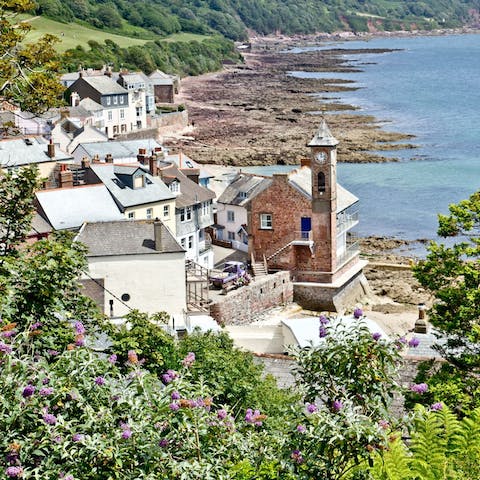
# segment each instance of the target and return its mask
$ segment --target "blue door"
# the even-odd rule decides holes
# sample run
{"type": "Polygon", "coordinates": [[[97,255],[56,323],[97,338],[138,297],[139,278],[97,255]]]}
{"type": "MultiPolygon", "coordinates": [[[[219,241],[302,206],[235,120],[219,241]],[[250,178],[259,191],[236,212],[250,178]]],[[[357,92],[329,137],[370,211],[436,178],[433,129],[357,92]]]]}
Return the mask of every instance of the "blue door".
{"type": "Polygon", "coordinates": [[[311,228],[311,217],[302,217],[301,220],[301,234],[302,238],[304,238],[308,239],[310,234],[311,228]]]}

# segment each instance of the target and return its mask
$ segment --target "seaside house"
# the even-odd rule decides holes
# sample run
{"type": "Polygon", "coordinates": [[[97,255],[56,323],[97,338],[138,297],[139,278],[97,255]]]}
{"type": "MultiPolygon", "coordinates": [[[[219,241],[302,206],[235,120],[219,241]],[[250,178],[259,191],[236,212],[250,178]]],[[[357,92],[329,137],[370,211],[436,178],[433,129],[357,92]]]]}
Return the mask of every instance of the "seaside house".
{"type": "Polygon", "coordinates": [[[155,103],[175,103],[175,94],[178,94],[180,81],[178,76],[174,75],[170,75],[163,72],[159,70],[156,70],[149,75],[150,82],[153,86],[155,99],[155,103]]]}
{"type": "Polygon", "coordinates": [[[88,274],[83,275],[83,280],[88,286],[85,292],[97,301],[105,314],[111,317],[121,317],[135,309],[148,313],[165,311],[172,316],[180,316],[186,309],[185,253],[169,230],[162,222],[150,221],[122,221],[85,223],[75,239],[87,245],[88,274]]]}
{"type": "Polygon", "coordinates": [[[216,193],[198,184],[199,170],[189,168],[180,170],[174,162],[158,161],[152,165],[155,174],[159,175],[155,179],[167,185],[175,196],[175,209],[176,237],[181,246],[186,250],[186,259],[191,260],[205,268],[212,269],[214,264],[213,250],[210,239],[205,230],[213,224],[212,202],[216,193]]]}
{"type": "Polygon", "coordinates": [[[265,259],[270,271],[290,270],[294,283],[294,298],[305,307],[314,310],[337,310],[354,303],[364,294],[367,283],[362,271],[367,262],[359,259],[359,249],[351,230],[358,222],[358,198],[339,185],[336,180],[336,150],[338,143],[323,120],[318,131],[308,145],[311,150],[311,158],[305,160],[300,168],[286,174],[274,174],[269,185],[253,197],[247,205],[248,216],[249,252],[254,259],[265,259]]]}
{"type": "Polygon", "coordinates": [[[233,248],[248,252],[248,206],[254,197],[271,185],[272,179],[243,173],[238,173],[217,200],[217,214],[216,239],[230,242],[233,248]]]}
{"type": "Polygon", "coordinates": [[[176,230],[175,209],[176,195],[162,182],[154,178],[138,165],[121,165],[110,163],[93,163],[86,171],[87,184],[103,183],[113,198],[119,209],[128,220],[139,220],[143,219],[152,220],[160,220],[175,234],[176,230]]]}

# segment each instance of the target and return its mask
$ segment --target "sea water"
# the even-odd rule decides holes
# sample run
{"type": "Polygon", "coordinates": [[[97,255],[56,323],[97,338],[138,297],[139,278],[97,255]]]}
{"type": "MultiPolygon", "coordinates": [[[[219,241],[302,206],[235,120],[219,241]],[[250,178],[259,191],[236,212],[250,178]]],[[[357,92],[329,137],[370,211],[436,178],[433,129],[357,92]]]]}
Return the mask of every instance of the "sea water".
{"type": "MultiPolygon", "coordinates": [[[[416,144],[419,148],[380,153],[401,159],[400,161],[380,164],[338,164],[338,179],[341,184],[359,197],[361,220],[356,231],[362,236],[373,235],[393,236],[405,239],[436,238],[437,213],[448,213],[448,206],[467,197],[480,188],[480,34],[399,38],[377,38],[367,41],[351,41],[340,44],[335,44],[335,48],[357,49],[374,48],[401,50],[379,54],[355,54],[346,57],[361,71],[356,73],[290,72],[297,77],[339,78],[354,81],[359,90],[330,94],[332,100],[360,107],[359,113],[374,115],[385,130],[412,134],[417,137],[407,142],[416,144]]],[[[332,48],[332,44],[312,48],[332,48]]]]}

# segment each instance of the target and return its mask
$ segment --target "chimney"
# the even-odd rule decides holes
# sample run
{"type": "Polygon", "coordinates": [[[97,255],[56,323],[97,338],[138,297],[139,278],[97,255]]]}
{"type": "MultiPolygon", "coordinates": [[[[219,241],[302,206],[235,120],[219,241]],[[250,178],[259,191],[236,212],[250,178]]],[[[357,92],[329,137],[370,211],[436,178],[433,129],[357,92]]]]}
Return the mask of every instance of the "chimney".
{"type": "Polygon", "coordinates": [[[140,164],[145,165],[146,161],[146,149],[144,148],[139,148],[138,150],[137,159],[140,164]]]}
{"type": "Polygon", "coordinates": [[[113,158],[111,154],[109,153],[108,153],[105,158],[105,162],[108,163],[113,163],[113,158]]]}
{"type": "Polygon", "coordinates": [[[427,322],[425,318],[425,312],[426,308],[425,304],[421,303],[418,306],[418,318],[415,323],[414,330],[415,333],[426,334],[427,332],[427,322]]]}
{"type": "Polygon", "coordinates": [[[107,66],[105,71],[104,74],[109,77],[112,77],[112,70],[111,66],[107,66]]]}
{"type": "Polygon", "coordinates": [[[163,223],[159,221],[155,221],[154,224],[154,234],[155,250],[158,251],[162,250],[162,231],[163,223]]]}
{"type": "Polygon", "coordinates": [[[152,176],[158,176],[158,168],[157,159],[156,155],[153,155],[149,157],[149,171],[152,176]]]}
{"type": "Polygon", "coordinates": [[[55,146],[52,139],[50,139],[50,141],[47,147],[47,153],[48,157],[53,158],[51,159],[55,158],[55,146]]]}
{"type": "Polygon", "coordinates": [[[73,173],[69,170],[67,170],[67,165],[63,164],[59,173],[59,178],[58,176],[59,184],[59,188],[72,187],[73,187],[73,173]]]}
{"type": "Polygon", "coordinates": [[[193,181],[197,184],[199,184],[199,180],[200,170],[196,168],[197,169],[183,169],[181,170],[183,174],[185,174],[187,177],[188,178],[193,181]]]}
{"type": "Polygon", "coordinates": [[[302,167],[306,166],[310,167],[311,166],[311,162],[310,158],[302,158],[300,162],[300,166],[302,167]]]}
{"type": "Polygon", "coordinates": [[[99,155],[97,154],[95,154],[92,160],[92,161],[94,164],[97,163],[101,163],[99,157],[99,155]]]}
{"type": "Polygon", "coordinates": [[[87,157],[83,157],[81,161],[81,168],[84,169],[89,168],[90,166],[90,162],[88,158],[87,157]]]}
{"type": "Polygon", "coordinates": [[[80,101],[80,97],[78,93],[76,92],[72,92],[71,95],[71,106],[74,107],[78,106],[80,101]]]}

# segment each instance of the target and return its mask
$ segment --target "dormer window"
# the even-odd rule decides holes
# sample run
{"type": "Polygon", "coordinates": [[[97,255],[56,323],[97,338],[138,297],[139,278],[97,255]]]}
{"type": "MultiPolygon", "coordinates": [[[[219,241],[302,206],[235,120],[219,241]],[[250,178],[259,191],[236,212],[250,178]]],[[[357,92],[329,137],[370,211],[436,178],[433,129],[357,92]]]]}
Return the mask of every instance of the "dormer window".
{"type": "Polygon", "coordinates": [[[243,199],[247,198],[247,192],[241,191],[239,193],[239,197],[243,199]]]}
{"type": "Polygon", "coordinates": [[[169,186],[172,193],[180,193],[180,185],[178,181],[173,181],[169,186]]]}
{"type": "Polygon", "coordinates": [[[143,188],[145,185],[145,177],[142,175],[134,177],[133,185],[134,189],[139,188],[143,188]]]}

